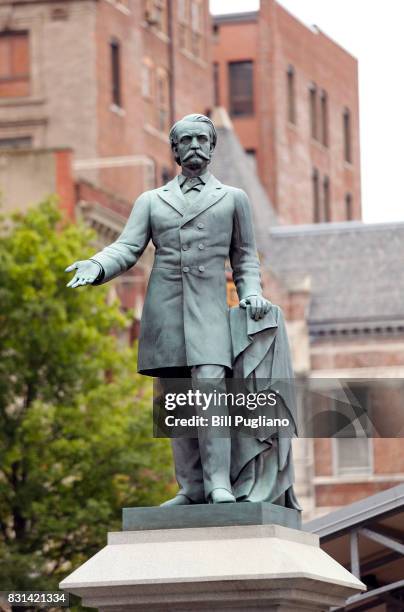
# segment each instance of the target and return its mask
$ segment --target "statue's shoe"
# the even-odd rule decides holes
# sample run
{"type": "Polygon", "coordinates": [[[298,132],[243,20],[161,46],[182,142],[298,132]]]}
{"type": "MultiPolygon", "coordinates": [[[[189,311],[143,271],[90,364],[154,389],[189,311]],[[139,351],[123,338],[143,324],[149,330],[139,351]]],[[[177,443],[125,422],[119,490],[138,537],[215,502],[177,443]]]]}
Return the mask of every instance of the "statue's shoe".
{"type": "Polygon", "coordinates": [[[222,488],[217,488],[212,491],[210,495],[210,503],[216,504],[217,503],[235,503],[236,499],[233,494],[226,489],[222,488]]]}
{"type": "Polygon", "coordinates": [[[192,501],[186,496],[182,494],[177,494],[174,498],[170,499],[160,505],[163,507],[166,506],[187,505],[192,504],[192,501]]]}

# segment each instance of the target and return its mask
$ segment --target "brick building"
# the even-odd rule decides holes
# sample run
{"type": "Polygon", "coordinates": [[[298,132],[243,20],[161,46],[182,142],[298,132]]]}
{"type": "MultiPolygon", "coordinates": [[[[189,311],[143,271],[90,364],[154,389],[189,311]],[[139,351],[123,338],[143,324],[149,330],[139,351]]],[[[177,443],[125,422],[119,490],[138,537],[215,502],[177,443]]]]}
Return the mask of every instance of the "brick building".
{"type": "Polygon", "coordinates": [[[210,21],[207,3],[200,0],[167,2],[163,0],[71,0],[67,1],[21,0],[2,0],[0,7],[0,147],[5,148],[13,146],[41,148],[69,147],[73,150],[77,182],[84,180],[129,202],[141,192],[163,182],[175,171],[168,146],[167,130],[173,121],[188,112],[207,112],[212,104],[210,21]]]}
{"type": "Polygon", "coordinates": [[[361,216],[359,128],[357,60],[317,28],[309,29],[273,0],[262,0],[260,10],[256,12],[214,16],[213,62],[215,93],[215,103],[226,107],[233,121],[235,129],[246,151],[256,159],[259,176],[283,224],[295,224],[331,221],[358,220],[361,216]]]}
{"type": "MultiPolygon", "coordinates": [[[[275,210],[265,194],[260,193],[261,185],[245,152],[236,137],[229,120],[220,122],[224,113],[215,112],[214,118],[218,127],[218,155],[212,163],[213,172],[223,181],[245,189],[251,197],[266,296],[281,307],[286,318],[298,388],[314,389],[317,409],[331,410],[334,396],[342,384],[376,424],[378,435],[366,438],[366,429],[354,428],[360,438],[320,438],[321,431],[314,431],[316,437],[301,437],[294,442],[297,491],[304,509],[305,518],[319,515],[404,482],[404,459],[401,436],[404,430],[402,413],[404,361],[404,284],[401,271],[404,259],[404,223],[367,224],[357,221],[284,226],[278,222],[275,210]],[[381,418],[385,426],[378,430],[381,418]]],[[[301,425],[306,424],[309,415],[305,392],[299,395],[301,425]]]]}

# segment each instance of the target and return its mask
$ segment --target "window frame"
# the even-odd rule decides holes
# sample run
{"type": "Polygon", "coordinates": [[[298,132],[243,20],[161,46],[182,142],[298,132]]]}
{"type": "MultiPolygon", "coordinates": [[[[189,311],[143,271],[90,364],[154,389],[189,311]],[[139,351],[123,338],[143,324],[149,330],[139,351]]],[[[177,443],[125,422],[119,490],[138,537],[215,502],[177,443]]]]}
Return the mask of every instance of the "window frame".
{"type": "MultiPolygon", "coordinates": [[[[227,63],[228,75],[228,88],[229,112],[231,117],[239,118],[250,117],[254,116],[255,112],[254,71],[255,73],[254,61],[250,59],[244,60],[230,61],[227,63]],[[244,102],[248,108],[246,112],[235,112],[234,106],[238,103],[240,105],[240,100],[235,101],[232,92],[232,83],[234,83],[234,79],[232,79],[232,68],[241,65],[247,65],[251,67],[251,92],[248,98],[244,96],[248,103],[244,102]]],[[[246,80],[239,78],[239,82],[246,80]]],[[[240,97],[242,98],[241,104],[243,104],[243,96],[240,97]]]]}
{"type": "Polygon", "coordinates": [[[0,31],[0,40],[6,41],[8,57],[5,62],[8,66],[8,72],[0,76],[0,97],[5,98],[18,98],[29,97],[31,94],[31,60],[30,33],[29,29],[18,29],[4,30],[0,31]],[[24,48],[26,64],[26,71],[22,72],[18,72],[13,65],[16,60],[15,53],[21,53],[21,49],[17,50],[15,48],[17,39],[24,40],[24,48]],[[13,91],[10,94],[7,90],[7,85],[14,85],[20,84],[21,92],[13,91]]]}
{"type": "Polygon", "coordinates": [[[323,222],[331,222],[331,194],[330,179],[328,175],[324,175],[322,183],[323,185],[323,222]]]}
{"type": "Polygon", "coordinates": [[[320,175],[318,170],[315,166],[312,170],[311,185],[312,183],[312,192],[313,214],[313,223],[321,223],[321,216],[320,193],[320,175]]]}
{"type": "MultiPolygon", "coordinates": [[[[366,477],[374,474],[374,446],[372,437],[364,435],[362,427],[363,426],[357,425],[357,429],[362,429],[362,434],[355,438],[347,438],[354,440],[367,440],[367,451],[368,463],[366,467],[362,466],[358,467],[353,466],[343,468],[339,467],[339,453],[338,444],[341,439],[348,439],[346,438],[332,438],[332,467],[334,476],[342,478],[352,476],[366,477]]],[[[366,404],[369,413],[370,411],[370,389],[362,385],[353,385],[366,391],[366,404]]]]}
{"type": "Polygon", "coordinates": [[[120,42],[117,38],[112,38],[109,44],[110,54],[111,98],[111,104],[123,110],[122,85],[122,46],[120,42]]]}
{"type": "Polygon", "coordinates": [[[352,221],[354,216],[353,213],[353,196],[351,192],[346,192],[344,197],[345,211],[345,216],[347,221],[352,221]],[[349,208],[350,213],[348,216],[348,209],[349,208]]]}
{"type": "Polygon", "coordinates": [[[345,107],[343,113],[343,153],[345,162],[351,164],[353,163],[352,158],[352,118],[350,109],[347,107],[345,107]]]}
{"type": "Polygon", "coordinates": [[[310,135],[312,140],[318,140],[318,128],[317,105],[317,97],[318,99],[317,92],[318,94],[316,83],[311,83],[309,87],[309,102],[310,124],[310,135]]]}
{"type": "Polygon", "coordinates": [[[286,72],[287,88],[287,116],[289,124],[297,125],[296,100],[296,91],[295,74],[295,70],[293,66],[289,65],[286,72]]]}
{"type": "Polygon", "coordinates": [[[322,88],[320,95],[320,108],[321,130],[321,144],[325,147],[329,148],[329,122],[328,95],[326,91],[322,88]]]}

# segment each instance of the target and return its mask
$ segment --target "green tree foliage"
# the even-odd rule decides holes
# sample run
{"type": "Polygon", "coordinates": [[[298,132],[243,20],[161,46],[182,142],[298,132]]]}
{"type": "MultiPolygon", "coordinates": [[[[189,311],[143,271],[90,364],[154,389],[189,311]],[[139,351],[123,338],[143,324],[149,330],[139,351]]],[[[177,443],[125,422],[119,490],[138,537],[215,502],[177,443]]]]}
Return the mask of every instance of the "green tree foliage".
{"type": "Polygon", "coordinates": [[[119,332],[129,323],[116,304],[110,305],[106,299],[107,287],[85,287],[73,290],[65,288],[70,276],[63,272],[67,264],[89,255],[89,244],[94,237],[88,229],[72,224],[63,224],[55,202],[47,201],[23,216],[15,215],[11,223],[2,221],[0,247],[0,590],[53,589],[71,571],[104,545],[107,530],[120,530],[121,508],[125,506],[154,505],[172,494],[172,472],[168,441],[152,439],[151,380],[136,374],[136,350],[119,341],[119,332]]]}

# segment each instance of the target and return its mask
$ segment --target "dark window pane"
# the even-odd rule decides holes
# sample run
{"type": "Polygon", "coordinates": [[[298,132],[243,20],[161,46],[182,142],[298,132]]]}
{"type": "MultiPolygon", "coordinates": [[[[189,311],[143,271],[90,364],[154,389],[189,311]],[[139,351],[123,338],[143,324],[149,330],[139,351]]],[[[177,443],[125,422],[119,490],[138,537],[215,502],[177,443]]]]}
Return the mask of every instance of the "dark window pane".
{"type": "Polygon", "coordinates": [[[330,184],[328,176],[324,177],[323,186],[323,196],[324,212],[324,216],[323,220],[326,222],[330,222],[331,220],[330,194],[330,184]]]}
{"type": "Polygon", "coordinates": [[[295,78],[294,71],[293,67],[289,67],[287,74],[287,93],[288,115],[288,121],[292,123],[296,123],[295,98],[295,78]]]}
{"type": "Polygon", "coordinates": [[[220,91],[219,86],[220,88],[219,73],[219,63],[215,62],[214,61],[213,68],[213,74],[214,96],[214,102],[215,106],[220,106],[220,91]]]}
{"type": "Polygon", "coordinates": [[[10,149],[12,148],[19,149],[32,148],[32,141],[31,137],[27,136],[28,137],[22,137],[8,138],[0,139],[0,149],[10,149]]]}
{"type": "Polygon", "coordinates": [[[316,86],[312,85],[309,90],[309,95],[310,115],[310,119],[311,137],[317,140],[317,91],[316,86]]]}
{"type": "Polygon", "coordinates": [[[324,146],[328,146],[328,98],[327,94],[324,90],[321,95],[321,141],[324,146]]]}
{"type": "Polygon", "coordinates": [[[320,210],[319,187],[319,177],[317,169],[313,170],[312,178],[313,200],[313,219],[315,223],[319,223],[321,221],[320,214],[320,210]]]}
{"type": "Polygon", "coordinates": [[[352,199],[352,195],[348,192],[345,196],[346,220],[347,219],[348,221],[353,220],[353,212],[352,199]]]}
{"type": "Polygon", "coordinates": [[[253,61],[244,61],[242,62],[233,62],[229,63],[229,88],[230,114],[235,116],[252,115],[253,113],[253,61]]]}
{"type": "Polygon", "coordinates": [[[350,111],[346,108],[343,114],[343,123],[344,145],[344,157],[346,162],[352,163],[351,142],[351,122],[350,111]]]}
{"type": "Polygon", "coordinates": [[[114,41],[110,43],[111,59],[112,100],[113,104],[121,107],[122,103],[121,94],[120,65],[120,46],[118,42],[114,41]]]}

